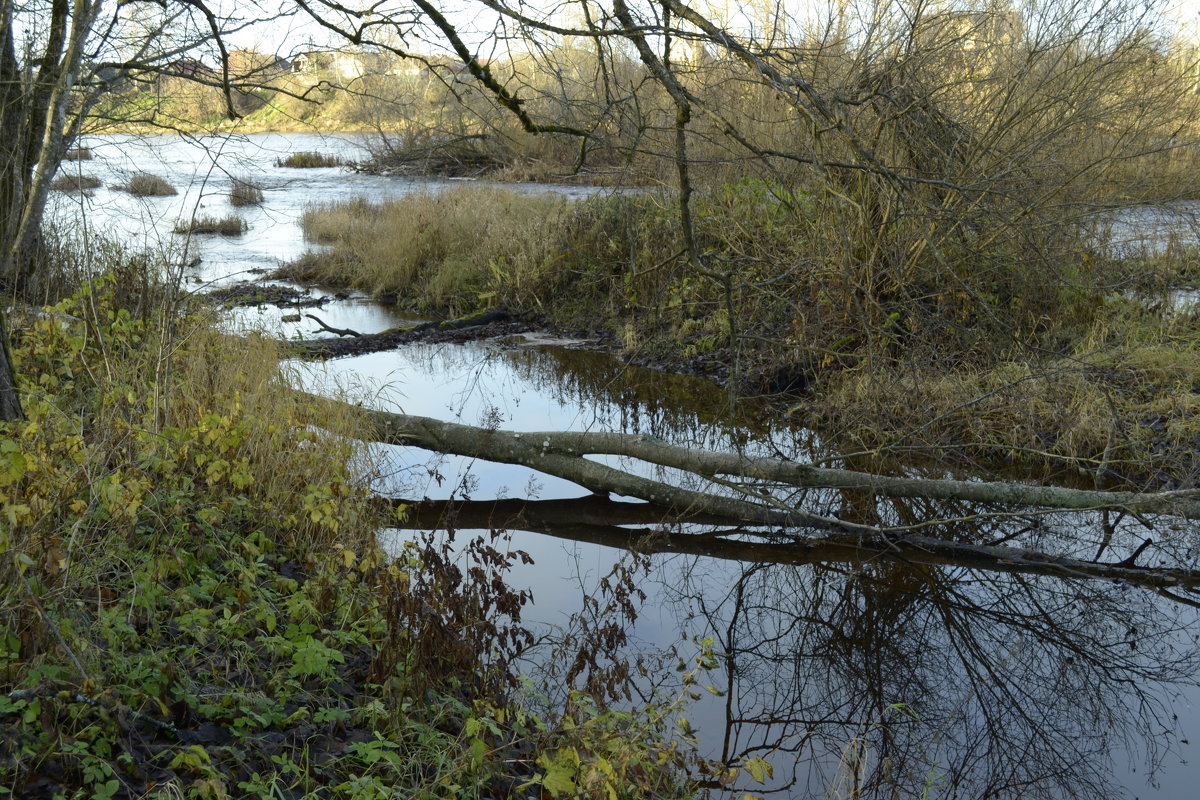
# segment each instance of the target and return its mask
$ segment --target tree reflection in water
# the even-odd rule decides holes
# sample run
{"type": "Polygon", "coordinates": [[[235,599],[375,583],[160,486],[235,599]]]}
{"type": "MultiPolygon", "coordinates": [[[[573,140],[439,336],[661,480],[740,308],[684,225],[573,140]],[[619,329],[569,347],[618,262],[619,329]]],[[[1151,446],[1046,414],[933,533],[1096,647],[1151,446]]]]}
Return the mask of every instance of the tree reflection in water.
{"type": "MultiPolygon", "coordinates": [[[[1177,731],[1172,704],[1179,688],[1195,684],[1200,665],[1195,600],[1200,599],[1196,529],[1168,519],[1079,513],[1044,514],[1027,508],[980,507],[937,501],[899,501],[827,490],[775,496],[808,512],[874,528],[875,537],[844,530],[727,530],[718,519],[665,520],[662,509],[598,499],[414,504],[409,526],[518,529],[657,554],[650,577],[661,585],[648,592],[692,639],[712,637],[721,659],[707,678],[726,694],[700,702],[695,712],[706,756],[730,766],[760,756],[774,764],[774,777],[765,788],[741,779],[737,788],[784,797],[862,797],[1013,798],[1114,796],[1115,760],[1131,757],[1154,768],[1169,751],[1177,731]]],[[[713,402],[712,384],[649,373],[593,354],[523,351],[498,354],[527,385],[540,385],[592,429],[647,432],[677,444],[754,449],[812,459],[816,433],[730,425],[713,402]]]]}
{"type": "Polygon", "coordinates": [[[808,566],[748,565],[725,598],[706,600],[704,586],[689,585],[687,601],[700,609],[722,652],[728,696],[721,759],[733,763],[753,755],[768,757],[776,765],[777,790],[816,792],[842,779],[865,796],[889,796],[895,787],[915,796],[932,779],[940,782],[935,797],[1104,796],[1111,751],[1139,739],[1153,761],[1160,757],[1157,734],[1173,730],[1171,709],[1162,684],[1192,679],[1198,652],[1180,632],[1192,617],[1125,586],[923,565],[880,563],[849,569],[828,563],[808,566]]]}
{"type": "MultiPolygon", "coordinates": [[[[1132,754],[1153,768],[1168,751],[1177,724],[1171,706],[1178,686],[1194,683],[1200,662],[1195,609],[1148,592],[1167,573],[1157,565],[1194,563],[1195,536],[1187,530],[1160,537],[1142,558],[1156,565],[1127,568],[1120,580],[1102,576],[1145,532],[1141,522],[1096,526],[1084,515],[978,517],[938,531],[938,536],[979,543],[1006,542],[1019,533],[1022,545],[1050,554],[1095,553],[1103,540],[1119,555],[1089,576],[1055,560],[1023,562],[1025,550],[964,566],[938,554],[874,547],[819,531],[803,541],[779,542],[777,533],[650,522],[661,510],[592,498],[573,501],[467,503],[453,509],[458,527],[512,527],[650,552],[692,554],[668,564],[658,560],[651,576],[664,584],[651,595],[673,611],[682,632],[714,639],[720,665],[706,679],[726,694],[699,710],[703,748],[715,764],[736,765],[748,757],[766,758],[776,770],[769,785],[737,784],[760,795],[868,797],[920,796],[973,798],[1113,796],[1114,755],[1132,754]]],[[[927,518],[970,517],[968,509],[903,507],[890,502],[876,513],[927,518]]],[[[1173,570],[1168,577],[1181,595],[1200,583],[1200,573],[1173,570]]],[[[449,513],[446,504],[427,504],[414,518],[414,527],[449,513]]]]}

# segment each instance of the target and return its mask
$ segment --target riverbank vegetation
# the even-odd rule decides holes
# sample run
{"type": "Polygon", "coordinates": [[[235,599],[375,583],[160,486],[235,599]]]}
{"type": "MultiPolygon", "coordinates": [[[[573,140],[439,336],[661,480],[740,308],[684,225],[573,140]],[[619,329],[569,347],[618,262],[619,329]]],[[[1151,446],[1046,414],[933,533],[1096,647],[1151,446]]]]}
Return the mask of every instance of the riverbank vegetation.
{"type": "MultiPolygon", "coordinates": [[[[1200,199],[1200,109],[1194,49],[1168,35],[1144,4],[1103,3],[1085,13],[1057,2],[951,8],[935,4],[831,3],[820,19],[788,19],[785,5],[757,3],[723,19],[674,0],[646,6],[579,4],[580,19],[528,4],[461,4],[451,19],[427,2],[400,11],[386,4],[319,22],[361,48],[307,53],[300,65],[227,52],[219,35],[246,22],[155,4],[118,4],[108,32],[93,28],[101,9],[89,0],[8,14],[0,65],[12,76],[0,113],[3,147],[0,288],[16,299],[51,295],[59,256],[41,224],[47,190],[70,144],[89,131],[153,127],[252,130],[320,126],[376,131],[372,170],[637,185],[642,189],[576,201],[480,189],[311,209],[305,235],[324,247],[288,269],[288,276],[397,295],[413,306],[459,313],[496,306],[604,336],[632,360],[715,375],[736,395],[772,394],[817,434],[829,462],[863,468],[860,498],[832,505],[821,524],[879,536],[877,545],[945,519],[881,519],[869,472],[964,471],[974,482],[1010,468],[1029,477],[1128,489],[1193,489],[1200,443],[1200,319],[1172,290],[1197,281],[1194,250],[1153,242],[1141,253],[1105,235],[1141,209],[1200,199]],[[503,58],[481,58],[459,33],[499,8],[503,58]]],[[[351,405],[304,402],[286,387],[273,343],[232,340],[186,313],[151,261],[123,261],[92,271],[57,305],[23,316],[10,350],[0,310],[0,784],[11,793],[113,797],[123,794],[476,797],[531,792],[560,797],[687,796],[683,748],[670,740],[680,703],[669,697],[632,714],[605,707],[592,679],[621,626],[599,625],[578,653],[561,695],[540,703],[522,688],[515,666],[531,640],[503,570],[520,556],[498,535],[467,546],[465,570],[435,541],[383,555],[373,537],[390,519],[368,493],[370,454],[348,444],[369,423],[351,405]]],[[[751,512],[800,512],[759,485],[724,483],[751,512]]],[[[547,465],[549,444],[520,443],[527,461],[547,465]]],[[[1104,568],[1132,568],[1151,540],[1104,568]]],[[[295,166],[329,166],[316,154],[300,154],[295,166]]],[[[1136,515],[1139,505],[1124,497],[1113,508],[1136,515]]],[[[742,767],[719,765],[714,785],[742,767]]],[[[466,452],[485,437],[468,430],[466,452]]]]}
{"type": "Polygon", "coordinates": [[[520,687],[517,660],[532,640],[519,619],[525,596],[504,586],[506,566],[520,557],[498,533],[465,547],[462,565],[445,542],[420,541],[385,555],[374,539],[392,511],[376,503],[369,492],[371,453],[348,443],[365,422],[348,406],[331,414],[303,403],[286,390],[276,343],[261,339],[234,340],[215,331],[206,317],[178,313],[180,298],[148,259],[135,259],[85,284],[61,302],[23,320],[11,350],[24,382],[26,420],[2,424],[0,464],[0,787],[17,796],[171,796],[479,797],[540,790],[553,797],[683,797],[690,791],[680,771],[685,753],[669,740],[680,705],[668,699],[634,714],[605,710],[602,697],[579,696],[552,711],[520,687]]]}
{"type": "Polygon", "coordinates": [[[283,271],[292,277],[398,295],[417,307],[460,313],[498,303],[561,326],[593,329],[637,361],[713,374],[738,393],[786,395],[796,417],[818,427],[830,448],[880,459],[921,457],[974,473],[1015,465],[1040,477],[1077,475],[1139,487],[1173,486],[1189,482],[1195,470],[1186,454],[1195,410],[1183,388],[1199,384],[1188,359],[1168,356],[1194,347],[1192,315],[1169,289],[1197,281],[1195,251],[1161,240],[1124,242],[1113,232],[1137,226],[1147,207],[1171,207],[1200,197],[1200,102],[1194,68],[1196,50],[1132,5],[1109,3],[1084,19],[1062,14],[1054,3],[1021,8],[865,10],[870,26],[832,7],[817,29],[777,8],[753,7],[751,28],[666,0],[669,20],[651,20],[620,4],[569,29],[534,9],[508,8],[508,18],[531,38],[560,33],[560,47],[461,65],[471,77],[444,81],[450,62],[432,62],[403,80],[380,77],[369,93],[378,111],[375,168],[515,176],[621,174],[627,182],[667,186],[572,202],[477,189],[418,195],[385,205],[315,206],[305,217],[306,236],[323,246],[283,271]],[[634,28],[655,24],[677,36],[661,54],[634,28]]]}
{"type": "Polygon", "coordinates": [[[699,275],[687,262],[677,214],[668,197],[646,192],[573,200],[472,187],[411,196],[381,206],[363,201],[309,208],[302,223],[310,240],[327,246],[282,269],[280,276],[397,295],[416,308],[456,314],[500,304],[560,327],[597,333],[640,362],[688,367],[729,381],[740,394],[787,394],[796,415],[837,437],[847,452],[863,451],[883,459],[918,450],[965,468],[1008,464],[1059,477],[1080,472],[1104,482],[1180,484],[1192,474],[1200,364],[1189,355],[1198,346],[1195,311],[1168,288],[1196,280],[1196,259],[1188,250],[1140,260],[1112,257],[1109,244],[1083,225],[1024,252],[1003,241],[994,252],[951,251],[942,242],[931,258],[909,258],[899,271],[860,261],[847,251],[844,198],[801,193],[779,184],[745,180],[695,195],[695,219],[710,257],[735,268],[699,275]]]}

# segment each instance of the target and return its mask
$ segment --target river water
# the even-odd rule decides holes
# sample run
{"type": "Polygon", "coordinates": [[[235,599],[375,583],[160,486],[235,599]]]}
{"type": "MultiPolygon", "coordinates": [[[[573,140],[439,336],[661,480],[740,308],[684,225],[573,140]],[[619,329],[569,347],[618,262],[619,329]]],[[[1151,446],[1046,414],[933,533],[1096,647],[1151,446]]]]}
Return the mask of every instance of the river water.
{"type": "MultiPolygon", "coordinates": [[[[378,445],[377,490],[402,498],[459,501],[458,538],[498,525],[510,528],[511,546],[529,552],[534,564],[515,567],[507,580],[534,595],[526,620],[566,641],[580,632],[585,594],[607,604],[601,581],[623,563],[627,579],[646,592],[623,654],[644,657],[640,691],[679,692],[676,664],[711,649],[715,666],[700,677],[720,694],[705,693],[685,711],[707,759],[734,763],[752,756],[772,763],[775,774],[762,785],[744,777],[733,788],[775,797],[1193,797],[1200,770],[1189,763],[1200,650],[1196,610],[1122,583],[902,562],[883,558],[763,557],[750,543],[777,545],[796,531],[726,531],[691,525],[655,525],[622,499],[592,497],[575,485],[528,469],[378,445]],[[642,532],[656,532],[647,556],[632,559],[622,546],[642,532]],[[513,503],[531,500],[518,522],[513,503]]],[[[289,367],[298,384],[327,392],[339,387],[372,407],[515,430],[585,430],[647,433],[686,446],[771,452],[805,461],[821,453],[819,436],[783,425],[765,408],[744,404],[731,422],[722,389],[704,381],[648,371],[585,349],[537,339],[408,346],[394,351],[289,367]]],[[[362,196],[378,200],[452,184],[353,174],[337,168],[303,170],[274,167],[276,159],[304,149],[362,158],[359,138],[269,134],[227,139],[100,137],[88,142],[96,158],[67,166],[105,181],[90,197],[57,195],[55,218],[165,254],[195,290],[257,276],[306,250],[297,222],[307,204],[362,196]],[[243,215],[250,231],[242,237],[185,237],[169,233],[178,219],[243,215]],[[181,190],[175,197],[136,199],[108,187],[141,170],[164,177],[181,190]],[[230,175],[248,177],[265,188],[263,205],[233,210],[226,200],[230,175]]],[[[807,510],[844,519],[905,522],[942,517],[964,519],[953,535],[1061,553],[1095,552],[1106,535],[1103,518],[1084,514],[982,516],[965,504],[875,500],[812,491],[801,500],[807,510]]],[[[1168,530],[1166,521],[1108,520],[1114,561],[1149,536],[1157,541],[1143,556],[1146,563],[1195,562],[1195,531],[1168,530]]],[[[369,333],[409,321],[396,310],[353,295],[318,312],[329,325],[369,333]]],[[[239,312],[228,323],[290,337],[327,335],[270,307],[239,312]]],[[[589,189],[518,188],[583,195],[589,189]]],[[[646,464],[620,462],[622,467],[655,475],[646,464]]],[[[391,530],[394,542],[415,536],[412,530],[391,530]]]]}

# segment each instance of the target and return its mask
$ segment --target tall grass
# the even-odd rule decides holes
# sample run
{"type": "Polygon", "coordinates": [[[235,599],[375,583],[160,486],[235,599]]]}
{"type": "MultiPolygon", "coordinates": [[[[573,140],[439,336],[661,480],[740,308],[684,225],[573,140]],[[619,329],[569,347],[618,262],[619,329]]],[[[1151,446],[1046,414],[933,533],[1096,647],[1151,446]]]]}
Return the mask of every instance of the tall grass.
{"type": "Polygon", "coordinates": [[[299,276],[314,280],[356,286],[375,293],[404,291],[419,285],[415,299],[427,305],[463,310],[503,300],[518,292],[558,258],[564,245],[561,236],[577,212],[570,202],[555,196],[522,196],[505,190],[473,187],[438,193],[419,193],[392,204],[376,205],[364,200],[310,207],[301,221],[308,241],[334,245],[331,254],[307,259],[290,270],[299,276]]]}
{"type": "Polygon", "coordinates": [[[763,181],[741,181],[695,195],[694,212],[713,269],[702,274],[689,262],[672,199],[649,192],[573,201],[550,195],[526,195],[499,189],[462,188],[435,194],[416,194],[381,206],[362,201],[309,208],[302,221],[307,239],[330,247],[303,259],[287,271],[294,277],[407,296],[414,303],[456,311],[502,302],[569,324],[591,323],[630,340],[669,339],[688,356],[701,355],[734,342],[756,358],[850,364],[879,350],[910,351],[979,360],[1003,355],[1005,343],[988,340],[1001,328],[1042,320],[1031,333],[1051,342],[1087,320],[1090,291],[1085,283],[1048,284],[1002,241],[988,254],[954,253],[962,273],[948,280],[940,261],[954,252],[945,246],[927,261],[907,255],[903,281],[878,263],[846,251],[846,209],[819,196],[763,181]],[[986,314],[980,295],[986,294],[1004,307],[986,314]]]}
{"type": "Polygon", "coordinates": [[[172,231],[177,234],[217,234],[225,236],[240,236],[248,230],[248,223],[243,219],[235,215],[230,215],[223,217],[201,216],[177,222],[172,231]]]}

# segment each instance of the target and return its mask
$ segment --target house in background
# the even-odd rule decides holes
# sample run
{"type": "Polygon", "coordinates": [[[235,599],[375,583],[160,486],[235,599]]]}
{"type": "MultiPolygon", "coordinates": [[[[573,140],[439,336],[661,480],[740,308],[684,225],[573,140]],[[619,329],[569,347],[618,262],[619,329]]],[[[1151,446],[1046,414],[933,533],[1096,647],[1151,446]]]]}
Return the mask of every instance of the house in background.
{"type": "Polygon", "coordinates": [[[164,67],[163,73],[170,76],[202,79],[215,76],[216,72],[206,64],[199,60],[182,58],[171,62],[164,67]]]}
{"type": "Polygon", "coordinates": [[[424,71],[425,65],[418,59],[404,59],[381,53],[350,50],[313,50],[297,54],[291,61],[292,74],[320,75],[325,79],[340,83],[347,83],[370,76],[391,76],[414,75],[424,71]]]}

